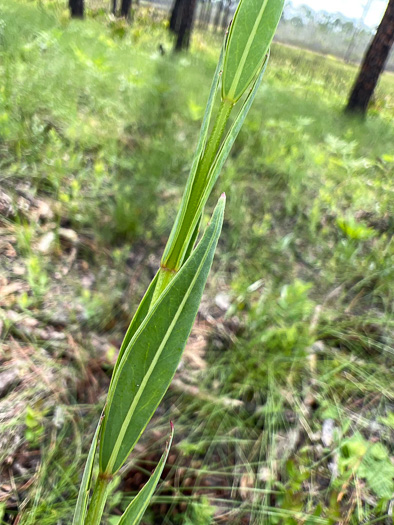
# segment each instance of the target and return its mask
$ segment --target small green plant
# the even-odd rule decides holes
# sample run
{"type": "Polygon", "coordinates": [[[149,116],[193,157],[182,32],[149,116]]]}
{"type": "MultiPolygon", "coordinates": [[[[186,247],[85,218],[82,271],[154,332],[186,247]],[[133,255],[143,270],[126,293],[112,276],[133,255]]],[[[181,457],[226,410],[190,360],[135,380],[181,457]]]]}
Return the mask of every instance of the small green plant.
{"type": "Polygon", "coordinates": [[[26,429],[25,434],[26,439],[32,447],[37,446],[44,431],[43,421],[44,415],[40,410],[36,408],[32,408],[31,406],[27,406],[25,418],[26,429]]]}
{"type": "Polygon", "coordinates": [[[382,443],[368,443],[359,432],[351,437],[342,441],[339,450],[339,471],[341,476],[338,482],[343,484],[348,482],[352,477],[357,476],[365,480],[368,486],[377,497],[390,499],[394,490],[394,467],[391,462],[388,450],[382,443]]]}
{"type": "MultiPolygon", "coordinates": [[[[103,513],[112,480],[124,463],[136,444],[165,393],[175,373],[198,310],[219,237],[223,221],[225,198],[223,194],[199,243],[195,247],[206,203],[221,169],[240,130],[261,82],[268,59],[268,50],[283,8],[283,0],[241,0],[237,9],[217,66],[204,116],[197,147],[179,211],[163,255],[160,267],[135,313],[121,346],[109,389],[107,402],[93,440],[84,473],[73,521],[74,525],[99,525],[103,513]],[[99,441],[99,470],[90,502],[89,497],[95,453],[99,441]],[[221,78],[221,104],[211,127],[215,97],[221,78]],[[244,96],[241,107],[233,122],[228,126],[229,118],[237,102],[244,96]]],[[[127,525],[139,523],[160,478],[173,436],[173,428],[171,436],[161,460],[147,484],[132,501],[119,521],[119,525],[127,525]]]]}
{"type": "Polygon", "coordinates": [[[26,260],[27,274],[27,279],[30,287],[33,293],[34,297],[39,298],[43,297],[48,289],[49,281],[47,273],[42,260],[37,255],[33,255],[26,260]]]}

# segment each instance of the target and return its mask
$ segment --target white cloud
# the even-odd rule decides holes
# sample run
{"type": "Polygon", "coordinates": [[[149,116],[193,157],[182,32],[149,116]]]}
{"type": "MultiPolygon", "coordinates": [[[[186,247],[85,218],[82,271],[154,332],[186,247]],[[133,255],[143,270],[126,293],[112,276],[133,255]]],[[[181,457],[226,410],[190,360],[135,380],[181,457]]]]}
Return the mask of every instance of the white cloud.
{"type": "MultiPolygon", "coordinates": [[[[365,5],[367,4],[368,0],[291,0],[294,6],[296,6],[304,4],[309,6],[316,11],[323,10],[330,12],[340,12],[350,18],[360,19],[362,17],[365,5]]],[[[366,15],[365,22],[368,25],[373,26],[377,26],[380,22],[388,2],[384,0],[372,0],[371,4],[366,15]]]]}

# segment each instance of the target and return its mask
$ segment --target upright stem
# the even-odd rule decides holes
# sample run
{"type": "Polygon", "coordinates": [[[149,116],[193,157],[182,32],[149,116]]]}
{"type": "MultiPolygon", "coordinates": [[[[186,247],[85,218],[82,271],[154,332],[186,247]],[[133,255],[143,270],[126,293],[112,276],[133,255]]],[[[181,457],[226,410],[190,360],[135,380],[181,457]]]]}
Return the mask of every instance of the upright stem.
{"type": "Polygon", "coordinates": [[[95,486],[89,507],[87,516],[84,525],[100,525],[101,518],[103,513],[108,495],[109,484],[111,480],[110,478],[99,477],[96,482],[95,486]]]}
{"type": "Polygon", "coordinates": [[[222,100],[218,114],[203,155],[199,164],[195,176],[190,196],[187,202],[182,202],[181,206],[188,212],[184,214],[184,219],[177,237],[174,241],[174,245],[165,260],[162,261],[162,266],[170,270],[178,271],[183,262],[184,255],[188,246],[187,238],[192,235],[199,218],[196,213],[201,201],[208,179],[209,171],[217,153],[233,106],[233,104],[227,100],[222,100]]]}
{"type": "Polygon", "coordinates": [[[233,103],[227,100],[222,100],[216,120],[206,145],[204,153],[198,166],[195,175],[190,196],[187,201],[183,201],[181,205],[185,210],[184,218],[178,235],[173,242],[173,246],[166,259],[162,260],[157,283],[151,303],[152,308],[159,296],[179,270],[184,260],[185,255],[190,245],[191,238],[196,234],[195,230],[198,224],[200,217],[197,213],[205,189],[208,182],[209,172],[219,149],[233,105],[233,103]]]}

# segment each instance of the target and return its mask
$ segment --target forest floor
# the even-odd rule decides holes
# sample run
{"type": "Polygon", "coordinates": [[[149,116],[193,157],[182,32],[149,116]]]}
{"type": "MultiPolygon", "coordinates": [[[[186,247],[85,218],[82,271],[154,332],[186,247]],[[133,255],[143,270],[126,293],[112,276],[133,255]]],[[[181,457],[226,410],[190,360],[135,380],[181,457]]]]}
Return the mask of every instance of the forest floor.
{"type": "MultiPolygon", "coordinates": [[[[394,76],[383,75],[365,122],[345,115],[342,110],[357,69],[338,60],[275,44],[264,82],[220,178],[213,199],[225,190],[228,202],[222,236],[197,321],[174,382],[113,489],[104,523],[116,525],[121,511],[145,481],[163,451],[171,419],[175,425],[175,439],[162,482],[142,523],[151,524],[392,524],[394,483],[393,282],[394,76]]],[[[118,349],[133,312],[157,268],[185,183],[220,45],[216,36],[195,32],[191,53],[174,56],[162,14],[141,7],[131,26],[101,14],[74,22],[58,4],[0,0],[0,523],[18,525],[70,524],[86,453],[104,401],[118,349]]]]}

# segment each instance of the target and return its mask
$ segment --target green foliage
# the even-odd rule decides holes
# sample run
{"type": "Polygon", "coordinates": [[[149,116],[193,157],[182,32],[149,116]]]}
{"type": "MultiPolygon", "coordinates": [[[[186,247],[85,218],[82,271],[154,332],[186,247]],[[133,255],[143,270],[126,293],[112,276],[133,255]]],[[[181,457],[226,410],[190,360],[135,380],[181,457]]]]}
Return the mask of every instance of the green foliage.
{"type": "Polygon", "coordinates": [[[32,407],[28,406],[26,410],[26,414],[25,419],[26,428],[25,437],[29,444],[33,447],[38,445],[44,431],[43,420],[44,422],[44,415],[41,411],[37,409],[33,409],[32,407]]]}
{"type": "MultiPolygon", "coordinates": [[[[258,92],[222,175],[221,188],[227,195],[228,208],[216,259],[213,285],[207,291],[207,302],[214,302],[213,293],[224,288],[231,304],[226,320],[220,316],[204,358],[208,368],[189,375],[198,397],[170,392],[155,420],[155,427],[166,429],[171,410],[177,413],[177,435],[188,439],[180,448],[187,457],[178,460],[190,480],[199,471],[196,487],[186,487],[166,473],[171,493],[159,494],[160,519],[170,522],[209,522],[211,509],[230,513],[234,523],[336,523],[348,515],[350,525],[387,519],[386,486],[391,488],[390,431],[392,427],[393,259],[392,183],[394,130],[392,125],[393,75],[382,75],[368,120],[361,126],[341,113],[356,72],[355,67],[302,50],[273,44],[266,82],[258,92]],[[319,437],[326,418],[334,419],[334,444],[323,448],[319,437]],[[350,463],[345,443],[352,438],[365,453],[354,477],[352,467],[362,456],[351,447],[350,463]],[[252,477],[252,489],[240,498],[238,489],[246,471],[252,477]],[[199,509],[202,494],[206,494],[212,508],[199,509]],[[305,414],[304,401],[312,398],[313,405],[305,414]],[[330,465],[341,465],[336,479],[330,465]],[[380,444],[376,458],[368,450],[380,444]],[[218,491],[210,483],[221,483],[218,491]]],[[[194,51],[186,58],[160,57],[156,46],[169,46],[162,18],[142,8],[137,11],[135,23],[121,35],[104,16],[81,24],[28,2],[1,1],[0,114],[2,189],[11,195],[16,210],[19,197],[27,192],[50,203],[55,217],[46,221],[23,209],[5,222],[18,258],[9,263],[22,290],[12,307],[28,319],[36,316],[42,323],[67,302],[73,325],[83,327],[81,356],[71,353],[71,363],[98,358],[107,374],[112,366],[90,341],[97,333],[118,342],[129,321],[129,314],[152,277],[151,268],[138,273],[139,257],[159,253],[177,212],[196,137],[220,47],[214,37],[196,34],[194,51]],[[74,229],[82,239],[69,276],[62,273],[69,252],[56,241],[54,252],[43,256],[36,251],[40,238],[49,230],[57,232],[58,223],[74,229]],[[82,266],[95,277],[95,286],[84,288],[82,266]]],[[[4,520],[12,521],[18,511],[21,525],[70,523],[87,440],[93,428],[85,424],[87,404],[71,409],[74,432],[53,429],[52,413],[36,407],[36,399],[43,396],[29,385],[16,388],[10,399],[34,408],[32,447],[42,449],[42,466],[23,495],[24,506],[17,511],[6,503],[4,520]]],[[[38,331],[29,332],[4,313],[2,339],[22,333],[23,349],[39,369],[49,360],[55,371],[49,377],[68,385],[81,371],[69,366],[69,340],[54,344],[38,331]]],[[[149,297],[124,343],[124,350],[151,306],[149,297]]],[[[22,441],[27,429],[23,409],[20,416],[22,441]]],[[[154,506],[144,520],[148,523],[158,519],[154,506]]],[[[11,275],[6,256],[1,258],[2,272],[11,275]]],[[[13,420],[0,433],[15,432],[13,420]]],[[[69,403],[80,401],[71,387],[69,403]]],[[[60,403],[50,391],[47,403],[60,403]]],[[[117,506],[118,497],[111,494],[110,503],[117,506]]]]}
{"type": "Polygon", "coordinates": [[[380,421],[384,424],[388,426],[389,428],[394,429],[394,412],[389,412],[387,416],[387,417],[380,418],[380,421]]]}
{"type": "Polygon", "coordinates": [[[263,65],[264,58],[267,53],[282,13],[284,0],[248,0],[239,3],[231,24],[226,44],[226,50],[223,69],[222,98],[234,103],[243,95],[263,65]]]}
{"type": "Polygon", "coordinates": [[[167,389],[174,375],[197,313],[203,291],[220,233],[224,210],[224,198],[219,203],[204,236],[191,256],[148,313],[125,349],[110,388],[100,447],[100,468],[103,473],[112,474],[118,471],[142,433],[167,389]]]}
{"type": "Polygon", "coordinates": [[[125,511],[119,522],[119,525],[138,525],[151,499],[155,489],[158,483],[166,462],[173,438],[173,429],[172,427],[170,438],[166,446],[166,448],[159,462],[149,480],[138,494],[132,501],[125,511]]]}
{"type": "MultiPolygon", "coordinates": [[[[310,298],[311,284],[296,280],[291,284],[282,286],[281,290],[273,289],[266,289],[260,294],[252,289],[239,296],[233,312],[247,310],[247,333],[233,347],[230,352],[226,352],[220,359],[219,369],[223,370],[226,374],[225,388],[230,390],[235,397],[256,397],[264,389],[265,391],[271,376],[281,384],[287,381],[292,372],[294,384],[299,384],[303,366],[299,359],[305,357],[309,346],[313,343],[314,337],[308,328],[316,304],[310,298]]],[[[211,371],[217,374],[216,367],[211,371]]]]}
{"type": "MultiPolygon", "coordinates": [[[[214,78],[204,117],[197,149],[178,215],[164,253],[152,293],[148,290],[137,313],[136,321],[132,322],[120,352],[118,364],[112,379],[104,414],[104,420],[100,443],[100,471],[90,503],[86,523],[94,525],[101,518],[108,492],[108,480],[120,469],[137,442],[165,393],[177,369],[182,353],[196,316],[211,265],[223,222],[224,196],[220,199],[204,236],[193,252],[193,246],[197,237],[203,209],[221,169],[249,110],[265,70],[263,56],[259,68],[254,65],[254,74],[261,70],[235,121],[222,141],[226,126],[235,100],[230,103],[224,97],[208,139],[208,132],[222,61],[221,54],[214,78]]],[[[151,496],[148,483],[126,511],[124,518],[136,523],[139,522],[151,496]]],[[[251,34],[254,38],[262,29],[250,17],[247,23],[232,31],[235,39],[251,34]]],[[[265,29],[271,32],[267,47],[276,28],[279,17],[270,18],[268,9],[265,29]]],[[[256,43],[247,43],[245,55],[240,62],[242,68],[250,62],[249,51],[256,43]]],[[[224,53],[226,64],[231,54],[231,50],[225,48],[224,53]]],[[[263,18],[264,8],[258,16],[258,22],[263,18]]],[[[79,512],[83,520],[84,507],[79,512]]],[[[85,57],[79,52],[80,58],[85,62],[85,57]]],[[[82,486],[83,495],[87,489],[82,486]]]]}
{"type": "Polygon", "coordinates": [[[98,424],[90,446],[83,473],[76,504],[73,519],[72,525],[77,525],[80,523],[84,523],[87,509],[94,463],[99,434],[101,430],[102,419],[101,418],[98,424]]]}
{"type": "Polygon", "coordinates": [[[348,238],[356,240],[363,240],[368,239],[376,235],[376,233],[373,229],[368,227],[361,223],[356,222],[353,218],[347,220],[342,218],[338,218],[337,223],[339,227],[345,234],[348,238]]]}
{"type": "Polygon", "coordinates": [[[340,471],[344,478],[355,475],[365,479],[372,492],[379,498],[384,498],[388,499],[392,496],[394,489],[394,467],[391,463],[388,451],[382,443],[369,443],[363,438],[361,434],[357,433],[350,438],[343,441],[340,445],[340,458],[339,465],[340,471]]]}
{"type": "Polygon", "coordinates": [[[199,502],[195,502],[190,505],[190,510],[184,521],[184,525],[207,525],[211,523],[214,517],[214,508],[210,504],[208,498],[204,497],[199,502]]]}

